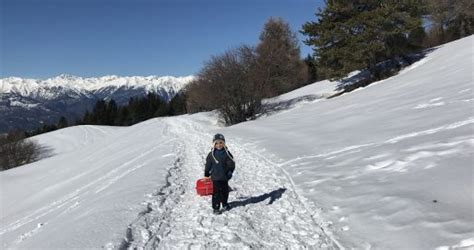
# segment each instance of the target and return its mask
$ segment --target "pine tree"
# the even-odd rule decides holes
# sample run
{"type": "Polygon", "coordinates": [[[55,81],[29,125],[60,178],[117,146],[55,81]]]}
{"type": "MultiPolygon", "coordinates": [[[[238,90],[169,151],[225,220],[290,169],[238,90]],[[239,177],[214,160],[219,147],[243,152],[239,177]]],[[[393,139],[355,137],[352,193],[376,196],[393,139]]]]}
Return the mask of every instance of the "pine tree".
{"type": "Polygon", "coordinates": [[[57,126],[59,129],[63,128],[68,127],[68,123],[67,119],[63,116],[61,116],[58,122],[57,126]]]}
{"type": "Polygon", "coordinates": [[[123,126],[127,126],[131,125],[129,113],[129,108],[128,106],[124,106],[119,109],[116,125],[123,126]]]}
{"type": "Polygon", "coordinates": [[[93,124],[92,115],[89,111],[90,110],[86,110],[85,114],[84,115],[82,120],[82,124],[93,124]]]}
{"type": "Polygon", "coordinates": [[[106,124],[106,117],[107,105],[105,101],[106,100],[98,100],[95,105],[92,112],[92,124],[96,124],[101,125],[106,124]]]}
{"type": "Polygon", "coordinates": [[[117,116],[118,110],[117,104],[116,104],[115,100],[112,99],[107,103],[106,108],[105,117],[105,121],[104,125],[108,125],[111,126],[115,125],[115,120],[117,116]]]}
{"type": "Polygon", "coordinates": [[[309,54],[308,54],[304,61],[307,67],[308,76],[307,77],[307,83],[312,83],[316,82],[316,81],[321,78],[318,75],[317,66],[315,58],[309,54]]]}
{"type": "Polygon", "coordinates": [[[421,6],[419,1],[379,1],[374,0],[364,1],[333,0],[328,2],[325,8],[315,15],[319,18],[316,22],[308,22],[303,25],[302,33],[308,36],[306,44],[312,46],[320,70],[328,77],[335,79],[341,78],[351,71],[367,68],[374,80],[381,77],[376,63],[399,56],[403,56],[412,51],[414,45],[409,43],[408,35],[421,27],[421,6]]]}
{"type": "Polygon", "coordinates": [[[169,109],[169,115],[178,115],[187,113],[186,102],[186,96],[184,92],[179,92],[181,93],[177,93],[171,100],[169,104],[170,108],[169,109]]]}

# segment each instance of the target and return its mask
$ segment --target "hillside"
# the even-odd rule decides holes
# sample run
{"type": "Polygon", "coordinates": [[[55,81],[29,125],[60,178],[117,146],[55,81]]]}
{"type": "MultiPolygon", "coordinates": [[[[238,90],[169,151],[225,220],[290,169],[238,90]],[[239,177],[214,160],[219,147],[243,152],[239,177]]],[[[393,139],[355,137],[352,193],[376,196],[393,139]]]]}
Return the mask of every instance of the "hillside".
{"type": "Polygon", "coordinates": [[[474,175],[474,88],[473,69],[474,37],[472,36],[438,47],[424,58],[395,76],[333,99],[303,103],[290,110],[259,120],[240,124],[223,130],[224,134],[237,139],[240,145],[248,145],[258,154],[266,155],[271,163],[286,170],[294,182],[299,192],[320,208],[331,229],[347,248],[356,247],[383,249],[429,249],[445,245],[454,246],[469,238],[474,246],[474,175]]]}
{"type": "Polygon", "coordinates": [[[423,59],[393,77],[332,99],[320,98],[332,92],[337,84],[326,81],[307,86],[268,102],[279,104],[273,113],[255,120],[228,127],[221,127],[214,112],[154,119],[129,127],[77,126],[48,133],[32,138],[53,149],[55,156],[34,163],[0,173],[1,189],[0,235],[3,248],[131,247],[192,248],[278,248],[300,246],[309,248],[420,249],[474,248],[474,176],[474,124],[473,35],[436,48],[423,59]],[[219,216],[212,215],[209,198],[195,195],[194,184],[203,174],[204,160],[210,149],[212,134],[222,132],[237,162],[236,172],[230,184],[233,189],[229,199],[234,208],[219,216]]]}

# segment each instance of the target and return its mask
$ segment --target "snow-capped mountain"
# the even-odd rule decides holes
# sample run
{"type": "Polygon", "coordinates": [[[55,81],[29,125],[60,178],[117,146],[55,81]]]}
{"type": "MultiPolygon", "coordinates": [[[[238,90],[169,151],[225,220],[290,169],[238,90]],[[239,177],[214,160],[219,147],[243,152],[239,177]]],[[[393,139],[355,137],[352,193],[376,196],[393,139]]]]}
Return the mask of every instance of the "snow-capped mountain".
{"type": "Polygon", "coordinates": [[[95,102],[100,99],[113,99],[120,105],[126,103],[130,97],[143,95],[149,92],[154,92],[161,96],[164,100],[168,101],[195,77],[191,76],[182,77],[164,76],[139,76],[121,77],[114,75],[92,78],[86,78],[64,74],[44,80],[13,77],[0,79],[0,133],[15,128],[30,129],[35,128],[44,123],[56,122],[60,116],[65,116],[71,120],[81,116],[86,109],[90,109],[95,102]]]}
{"type": "Polygon", "coordinates": [[[34,79],[28,79],[16,77],[11,77],[0,79],[0,94],[15,94],[40,100],[52,100],[67,94],[72,97],[90,97],[94,95],[110,96],[116,91],[120,89],[128,89],[143,90],[149,92],[155,92],[163,94],[163,98],[168,100],[194,78],[191,76],[182,77],[164,76],[148,76],[146,77],[140,76],[120,77],[115,75],[111,75],[94,78],[85,78],[64,74],[55,77],[44,80],[34,79]]]}

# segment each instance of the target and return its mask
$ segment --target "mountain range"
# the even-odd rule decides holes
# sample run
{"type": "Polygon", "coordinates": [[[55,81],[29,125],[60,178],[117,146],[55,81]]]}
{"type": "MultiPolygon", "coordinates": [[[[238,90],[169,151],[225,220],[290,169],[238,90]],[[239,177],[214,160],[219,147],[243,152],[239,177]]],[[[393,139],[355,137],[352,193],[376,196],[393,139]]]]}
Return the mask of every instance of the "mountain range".
{"type": "Polygon", "coordinates": [[[195,78],[191,76],[180,77],[166,76],[132,76],[122,77],[114,75],[109,75],[101,77],[86,78],[65,74],[59,76],[43,80],[39,79],[30,79],[15,77],[11,77],[0,79],[0,133],[7,132],[16,128],[27,130],[34,129],[43,125],[57,122],[60,116],[64,116],[72,121],[82,116],[85,111],[92,108],[96,101],[102,99],[109,100],[114,99],[118,105],[126,104],[130,97],[142,96],[152,91],[168,102],[185,86],[195,78]]]}

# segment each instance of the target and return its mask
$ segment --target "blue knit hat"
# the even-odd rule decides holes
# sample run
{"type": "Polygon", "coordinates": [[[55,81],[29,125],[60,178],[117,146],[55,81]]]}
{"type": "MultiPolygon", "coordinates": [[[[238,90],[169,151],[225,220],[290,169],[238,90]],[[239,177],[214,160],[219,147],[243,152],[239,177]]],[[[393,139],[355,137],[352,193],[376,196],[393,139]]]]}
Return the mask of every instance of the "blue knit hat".
{"type": "Polygon", "coordinates": [[[217,140],[221,140],[225,142],[225,138],[222,134],[218,133],[214,135],[213,142],[215,142],[217,140]]]}

